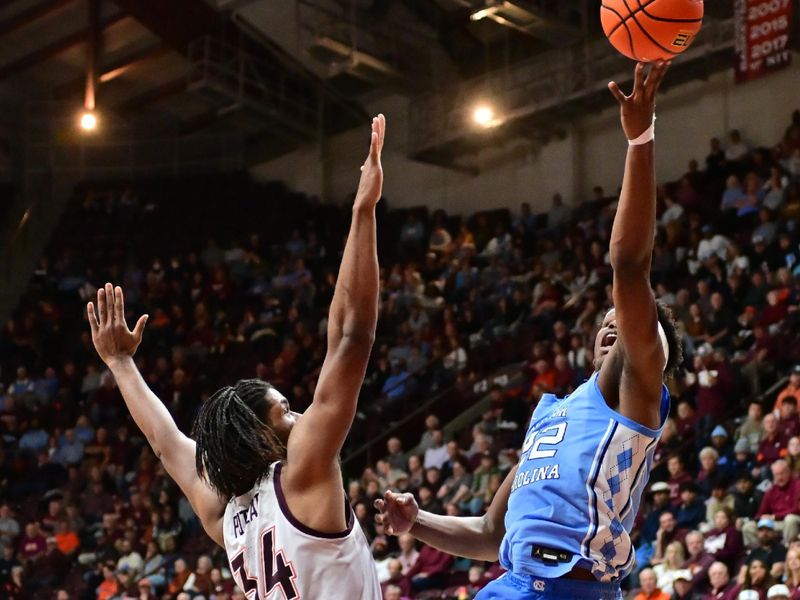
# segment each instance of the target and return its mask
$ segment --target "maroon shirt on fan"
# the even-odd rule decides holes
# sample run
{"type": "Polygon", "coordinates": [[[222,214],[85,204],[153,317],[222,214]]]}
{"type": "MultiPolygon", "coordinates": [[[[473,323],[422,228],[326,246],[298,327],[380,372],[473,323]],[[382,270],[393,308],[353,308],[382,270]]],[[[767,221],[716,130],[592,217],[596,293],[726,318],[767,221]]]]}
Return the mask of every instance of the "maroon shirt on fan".
{"type": "Polygon", "coordinates": [[[774,484],[765,494],[755,518],[759,518],[763,515],[774,515],[775,519],[782,520],[788,515],[793,513],[797,514],[800,507],[800,480],[794,478],[785,486],[781,488],[774,484]]]}

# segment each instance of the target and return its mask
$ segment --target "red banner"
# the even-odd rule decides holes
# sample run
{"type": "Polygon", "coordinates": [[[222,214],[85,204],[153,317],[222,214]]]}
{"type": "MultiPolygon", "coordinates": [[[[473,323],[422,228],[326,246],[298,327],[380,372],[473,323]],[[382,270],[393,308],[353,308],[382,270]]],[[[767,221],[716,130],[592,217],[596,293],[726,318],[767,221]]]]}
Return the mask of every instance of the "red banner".
{"type": "Polygon", "coordinates": [[[774,70],[787,66],[791,60],[792,33],[794,0],[735,0],[736,34],[736,81],[740,83],[754,79],[774,70]]]}

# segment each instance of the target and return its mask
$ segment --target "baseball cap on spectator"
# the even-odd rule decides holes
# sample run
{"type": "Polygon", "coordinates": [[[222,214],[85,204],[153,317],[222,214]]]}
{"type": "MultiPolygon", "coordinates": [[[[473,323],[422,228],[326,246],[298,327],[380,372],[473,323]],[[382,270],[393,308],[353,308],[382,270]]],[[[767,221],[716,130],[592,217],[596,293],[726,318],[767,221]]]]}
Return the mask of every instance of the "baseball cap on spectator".
{"type": "Polygon", "coordinates": [[[717,425],[713,430],[711,434],[711,437],[723,437],[727,438],[728,434],[724,427],[720,425],[717,425]]]}
{"type": "Polygon", "coordinates": [[[693,579],[691,572],[687,569],[678,570],[675,574],[674,579],[675,581],[680,580],[689,581],[689,582],[693,579]]]}
{"type": "Polygon", "coordinates": [[[752,237],[752,243],[755,245],[761,244],[765,243],[765,238],[761,235],[757,234],[752,237]]]}
{"type": "Polygon", "coordinates": [[[671,490],[670,486],[665,482],[661,481],[655,483],[651,486],[650,491],[652,493],[666,492],[670,492],[671,490]]]}
{"type": "Polygon", "coordinates": [[[790,595],[790,590],[786,585],[782,584],[777,584],[770,587],[767,596],[768,599],[779,598],[784,598],[788,599],[790,595]]]}
{"type": "Polygon", "coordinates": [[[750,446],[749,441],[741,437],[736,443],[734,447],[734,453],[748,453],[750,450],[750,446]]]}
{"type": "Polygon", "coordinates": [[[737,595],[737,600],[760,600],[760,596],[758,592],[754,590],[743,590],[737,595]]]}
{"type": "Polygon", "coordinates": [[[764,528],[773,529],[774,531],[775,526],[775,522],[771,519],[762,517],[757,524],[758,529],[764,528]]]}

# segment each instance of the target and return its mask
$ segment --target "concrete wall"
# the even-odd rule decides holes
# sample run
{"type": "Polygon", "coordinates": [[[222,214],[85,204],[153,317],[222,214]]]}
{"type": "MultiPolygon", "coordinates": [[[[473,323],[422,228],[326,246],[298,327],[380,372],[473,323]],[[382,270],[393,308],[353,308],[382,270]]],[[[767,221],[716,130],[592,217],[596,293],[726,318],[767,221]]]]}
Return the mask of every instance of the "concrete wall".
{"type": "MultiPolygon", "coordinates": [[[[482,208],[515,207],[522,201],[529,201],[535,207],[546,209],[554,192],[561,192],[569,203],[587,197],[593,186],[601,185],[608,191],[617,189],[621,178],[626,146],[619,124],[618,111],[613,108],[583,118],[572,124],[565,139],[555,141],[536,151],[525,151],[525,142],[519,141],[521,149],[506,152],[488,151],[480,157],[482,167],[480,175],[473,176],[407,159],[408,100],[394,95],[371,104],[368,109],[387,114],[387,145],[384,152],[385,194],[393,207],[427,205],[432,209],[442,208],[452,213],[471,212],[482,208]]],[[[706,81],[697,81],[667,90],[659,97],[657,130],[658,176],[660,180],[678,177],[683,173],[690,158],[705,159],[710,136],[723,136],[731,128],[738,127],[748,143],[771,146],[780,138],[794,109],[800,108],[800,66],[796,60],[791,67],[748,84],[734,85],[732,72],[718,73],[706,81]]],[[[362,129],[351,131],[326,141],[323,146],[310,146],[252,169],[253,176],[266,180],[280,179],[295,189],[339,202],[356,189],[360,165],[366,154],[369,135],[367,123],[362,129]]]]}

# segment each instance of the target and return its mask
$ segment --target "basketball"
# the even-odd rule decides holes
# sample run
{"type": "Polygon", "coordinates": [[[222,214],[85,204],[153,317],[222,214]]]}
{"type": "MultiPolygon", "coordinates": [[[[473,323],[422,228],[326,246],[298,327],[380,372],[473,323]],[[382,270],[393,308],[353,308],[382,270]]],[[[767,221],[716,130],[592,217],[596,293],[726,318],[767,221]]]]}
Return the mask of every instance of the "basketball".
{"type": "Polygon", "coordinates": [[[703,0],[631,0],[603,0],[601,6],[601,21],[605,35],[617,50],[630,59],[646,62],[661,60],[670,60],[683,52],[691,45],[702,24],[704,7],[703,0]]]}

